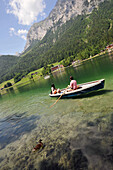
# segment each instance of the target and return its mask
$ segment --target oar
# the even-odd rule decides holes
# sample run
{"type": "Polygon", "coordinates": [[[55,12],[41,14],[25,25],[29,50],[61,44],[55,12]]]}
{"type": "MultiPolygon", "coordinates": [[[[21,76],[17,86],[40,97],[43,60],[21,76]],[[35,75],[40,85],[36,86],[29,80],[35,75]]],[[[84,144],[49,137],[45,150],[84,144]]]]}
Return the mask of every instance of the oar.
{"type": "Polygon", "coordinates": [[[67,88],[65,90],[56,101],[53,105],[50,106],[50,108],[54,106],[60,99],[65,93],[68,87],[67,85],[67,88]]]}

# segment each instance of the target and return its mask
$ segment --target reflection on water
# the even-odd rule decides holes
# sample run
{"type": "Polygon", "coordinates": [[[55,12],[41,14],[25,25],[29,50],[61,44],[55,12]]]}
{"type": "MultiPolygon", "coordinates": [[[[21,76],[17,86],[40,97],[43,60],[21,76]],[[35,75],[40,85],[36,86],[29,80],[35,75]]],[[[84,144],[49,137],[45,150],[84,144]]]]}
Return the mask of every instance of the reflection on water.
{"type": "Polygon", "coordinates": [[[70,67],[63,72],[53,74],[50,79],[45,80],[35,81],[25,86],[18,86],[14,88],[8,89],[7,95],[3,95],[0,99],[0,169],[21,169],[56,170],[70,170],[68,169],[77,170],[83,169],[112,170],[113,168],[113,66],[113,56],[105,57],[95,58],[91,61],[83,62],[83,64],[76,68],[70,67]],[[97,92],[95,92],[73,99],[62,99],[50,109],[50,107],[56,100],[49,97],[50,87],[53,82],[57,87],[64,88],[69,84],[69,76],[71,75],[77,79],[77,83],[81,83],[98,79],[105,78],[106,81],[105,88],[97,92]],[[34,153],[32,151],[33,147],[37,145],[38,139],[42,139],[44,145],[43,149],[34,153]]]}

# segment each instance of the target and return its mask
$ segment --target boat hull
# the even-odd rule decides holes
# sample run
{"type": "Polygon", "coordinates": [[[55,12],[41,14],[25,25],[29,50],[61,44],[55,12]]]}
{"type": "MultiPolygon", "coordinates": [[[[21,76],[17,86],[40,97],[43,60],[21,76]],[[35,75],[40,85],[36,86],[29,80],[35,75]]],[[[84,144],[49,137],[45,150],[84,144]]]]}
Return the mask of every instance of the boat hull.
{"type": "Polygon", "coordinates": [[[104,88],[105,79],[100,79],[102,80],[98,80],[91,82],[89,82],[78,85],[80,87],[78,89],[68,92],[67,91],[64,93],[65,90],[66,89],[61,90],[62,92],[62,93],[53,94],[49,94],[50,97],[59,97],[62,95],[62,96],[62,98],[73,98],[74,97],[83,95],[91,92],[96,91],[100,89],[104,88]],[[62,94],[63,92],[64,94],[63,95],[62,94]]]}

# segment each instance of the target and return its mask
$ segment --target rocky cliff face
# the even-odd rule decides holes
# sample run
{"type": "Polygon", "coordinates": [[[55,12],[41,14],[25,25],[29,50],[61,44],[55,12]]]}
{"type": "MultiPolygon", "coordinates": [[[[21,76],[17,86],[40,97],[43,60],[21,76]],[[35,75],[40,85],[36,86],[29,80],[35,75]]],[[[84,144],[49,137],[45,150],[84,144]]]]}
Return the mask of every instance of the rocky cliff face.
{"type": "Polygon", "coordinates": [[[106,0],[58,0],[53,10],[52,11],[46,19],[38,23],[33,24],[30,29],[27,36],[27,40],[26,45],[24,50],[26,50],[35,40],[39,41],[43,39],[43,38],[46,34],[49,29],[52,28],[53,32],[57,29],[57,27],[62,25],[63,24],[71,18],[76,16],[79,15],[92,12],[92,10],[96,7],[98,7],[99,3],[100,3],[106,0]]]}

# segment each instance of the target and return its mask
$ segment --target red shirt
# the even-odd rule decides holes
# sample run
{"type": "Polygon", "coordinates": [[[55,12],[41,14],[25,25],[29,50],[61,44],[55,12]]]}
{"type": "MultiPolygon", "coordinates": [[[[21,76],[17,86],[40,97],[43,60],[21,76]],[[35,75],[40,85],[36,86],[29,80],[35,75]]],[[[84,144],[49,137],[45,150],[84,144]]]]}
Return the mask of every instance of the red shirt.
{"type": "Polygon", "coordinates": [[[75,90],[76,88],[77,90],[77,84],[76,80],[71,80],[70,84],[71,88],[75,90]]]}

